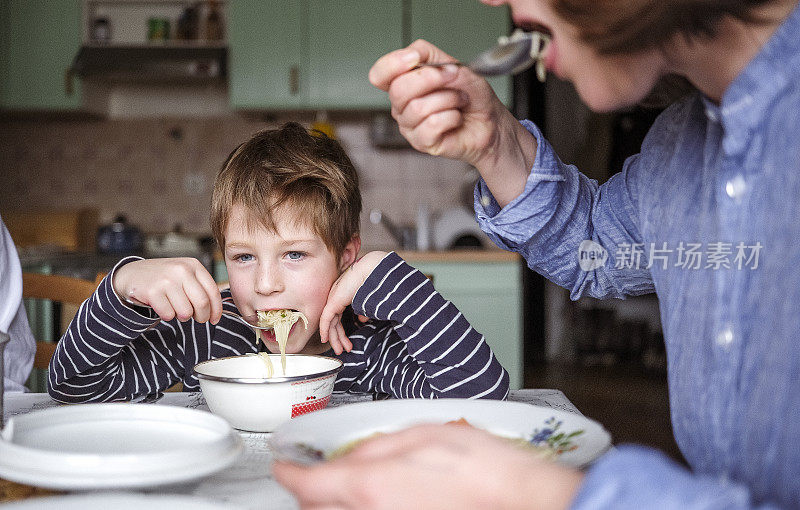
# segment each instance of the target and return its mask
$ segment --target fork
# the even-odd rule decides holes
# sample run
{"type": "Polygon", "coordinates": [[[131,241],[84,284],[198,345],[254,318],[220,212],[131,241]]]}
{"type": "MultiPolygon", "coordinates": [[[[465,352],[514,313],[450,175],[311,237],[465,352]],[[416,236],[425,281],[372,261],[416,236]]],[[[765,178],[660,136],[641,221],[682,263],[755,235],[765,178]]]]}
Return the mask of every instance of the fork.
{"type": "MultiPolygon", "coordinates": [[[[270,330],[274,329],[273,326],[263,326],[259,325],[258,316],[255,314],[244,316],[235,312],[223,309],[222,314],[229,316],[238,320],[251,328],[263,330],[270,330]]],[[[129,298],[123,298],[124,301],[129,304],[137,307],[152,308],[138,301],[135,301],[129,298]]],[[[141,332],[143,333],[156,327],[161,321],[159,321],[151,325],[141,332]]],[[[224,298],[222,302],[232,302],[232,298],[224,298]]]]}
{"type": "MultiPolygon", "coordinates": [[[[273,326],[260,326],[257,314],[253,314],[244,316],[235,312],[223,309],[222,312],[223,314],[240,320],[251,327],[256,329],[267,330],[272,330],[273,326]]],[[[232,297],[222,299],[223,303],[228,302],[233,302],[232,297]]]]}

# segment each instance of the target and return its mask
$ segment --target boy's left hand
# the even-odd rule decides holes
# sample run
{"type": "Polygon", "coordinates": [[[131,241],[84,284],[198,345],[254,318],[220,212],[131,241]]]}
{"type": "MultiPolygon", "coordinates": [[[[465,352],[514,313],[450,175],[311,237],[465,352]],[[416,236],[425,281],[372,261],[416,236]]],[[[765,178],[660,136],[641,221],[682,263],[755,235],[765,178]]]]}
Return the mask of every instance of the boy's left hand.
{"type": "MultiPolygon", "coordinates": [[[[341,316],[347,306],[351,305],[357,291],[380,262],[387,254],[386,252],[374,251],[365,255],[344,271],[331,287],[326,305],[323,309],[320,319],[319,326],[320,335],[323,342],[329,342],[332,348],[337,355],[341,354],[345,350],[349,352],[353,347],[341,324],[341,316]]],[[[369,318],[359,315],[359,319],[365,322],[369,318]]]]}

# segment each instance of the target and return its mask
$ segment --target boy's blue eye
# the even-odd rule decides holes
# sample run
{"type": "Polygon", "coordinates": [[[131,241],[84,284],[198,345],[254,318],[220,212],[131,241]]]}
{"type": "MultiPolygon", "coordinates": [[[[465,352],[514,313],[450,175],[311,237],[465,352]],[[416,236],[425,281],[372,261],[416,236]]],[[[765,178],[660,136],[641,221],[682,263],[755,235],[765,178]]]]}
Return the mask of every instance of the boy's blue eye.
{"type": "Polygon", "coordinates": [[[296,251],[292,251],[287,253],[287,257],[291,260],[299,260],[304,256],[303,252],[296,251]]]}
{"type": "Polygon", "coordinates": [[[234,256],[234,260],[242,262],[246,262],[252,260],[253,256],[249,254],[242,254],[234,256]]]}

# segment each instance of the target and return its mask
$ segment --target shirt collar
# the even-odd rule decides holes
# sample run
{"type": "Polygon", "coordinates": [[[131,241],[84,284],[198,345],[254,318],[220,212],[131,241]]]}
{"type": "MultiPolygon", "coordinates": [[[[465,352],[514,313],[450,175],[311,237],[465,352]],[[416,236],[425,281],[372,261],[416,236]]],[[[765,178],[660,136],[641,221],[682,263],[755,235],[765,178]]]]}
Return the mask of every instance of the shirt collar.
{"type": "Polygon", "coordinates": [[[800,64],[800,6],[797,6],[746,67],[733,81],[725,92],[719,106],[703,97],[707,117],[711,120],[722,122],[725,133],[722,143],[724,153],[734,156],[745,150],[749,142],[750,137],[767,115],[771,104],[783,89],[790,83],[800,64]]]}

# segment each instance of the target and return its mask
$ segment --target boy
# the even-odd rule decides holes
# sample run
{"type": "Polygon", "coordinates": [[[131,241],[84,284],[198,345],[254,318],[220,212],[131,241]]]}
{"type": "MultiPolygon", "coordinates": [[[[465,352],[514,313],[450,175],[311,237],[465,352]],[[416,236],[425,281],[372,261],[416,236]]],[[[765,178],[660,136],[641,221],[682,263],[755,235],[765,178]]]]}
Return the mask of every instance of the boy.
{"type": "Polygon", "coordinates": [[[50,365],[48,394],[62,402],[128,400],[162,391],[180,381],[186,391],[198,391],[199,385],[191,370],[196,363],[209,359],[257,352],[262,344],[273,354],[279,350],[273,333],[262,331],[258,345],[253,330],[221,312],[223,308],[246,315],[260,310],[295,309],[308,317],[308,329],[295,325],[290,332],[285,352],[336,356],[344,362],[333,391],[359,393],[382,392],[397,397],[437,397],[506,398],[509,378],[485,342],[453,305],[436,292],[429,280],[394,253],[372,252],[356,261],[360,248],[359,223],[361,200],[355,169],[339,144],[326,136],[313,136],[298,124],[290,123],[280,129],[261,132],[232,152],[216,179],[212,200],[211,227],[223,252],[231,287],[220,293],[211,275],[194,259],[142,259],[131,257],[121,260],[82,307],[59,343],[50,365]],[[355,314],[372,319],[364,324],[355,314]]]}

